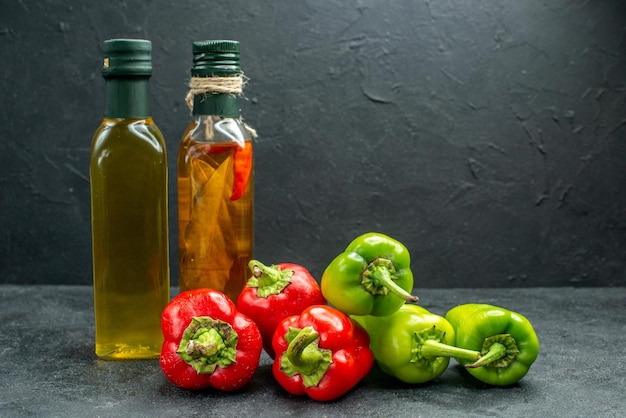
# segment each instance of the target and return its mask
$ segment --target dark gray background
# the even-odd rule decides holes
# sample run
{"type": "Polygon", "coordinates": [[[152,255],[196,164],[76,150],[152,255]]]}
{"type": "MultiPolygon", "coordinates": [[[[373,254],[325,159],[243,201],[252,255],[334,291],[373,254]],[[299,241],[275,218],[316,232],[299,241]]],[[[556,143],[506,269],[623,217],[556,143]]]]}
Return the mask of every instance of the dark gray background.
{"type": "Polygon", "coordinates": [[[100,74],[102,41],[120,36],[153,40],[154,75],[152,79],[153,115],[166,137],[170,167],[170,228],[172,284],[177,285],[175,162],[178,142],[190,119],[184,100],[191,62],[191,41],[207,39],[235,39],[241,42],[243,68],[249,79],[242,108],[245,120],[260,132],[256,145],[256,256],[266,263],[289,261],[306,265],[318,278],[327,264],[358,234],[379,230],[404,242],[411,252],[417,287],[472,286],[613,286],[626,284],[626,4],[623,0],[383,1],[137,1],[1,0],[0,5],[0,89],[3,98],[0,116],[0,282],[91,284],[91,254],[88,168],[90,140],[102,117],[104,84],[100,74]]]}

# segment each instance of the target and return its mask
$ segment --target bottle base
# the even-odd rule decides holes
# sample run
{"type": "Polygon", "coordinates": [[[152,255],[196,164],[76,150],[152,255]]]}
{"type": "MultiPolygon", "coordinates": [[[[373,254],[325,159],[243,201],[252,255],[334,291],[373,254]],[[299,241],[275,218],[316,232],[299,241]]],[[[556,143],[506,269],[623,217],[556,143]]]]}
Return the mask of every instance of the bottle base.
{"type": "Polygon", "coordinates": [[[150,346],[145,346],[121,344],[116,345],[96,346],[96,356],[102,360],[141,360],[154,359],[158,358],[160,354],[160,350],[150,346]]]}

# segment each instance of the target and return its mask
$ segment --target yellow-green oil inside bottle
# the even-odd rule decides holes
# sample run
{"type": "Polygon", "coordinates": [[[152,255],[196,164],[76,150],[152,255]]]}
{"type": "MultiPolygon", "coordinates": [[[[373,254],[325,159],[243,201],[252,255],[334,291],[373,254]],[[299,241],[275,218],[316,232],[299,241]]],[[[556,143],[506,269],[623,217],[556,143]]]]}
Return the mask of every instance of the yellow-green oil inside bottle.
{"type": "Polygon", "coordinates": [[[161,312],[170,299],[168,246],[167,185],[167,165],[164,138],[151,117],[135,119],[123,119],[105,118],[93,137],[90,164],[95,330],[95,349],[97,356],[103,359],[131,359],[154,358],[159,355],[163,339],[160,324],[161,312]]]}

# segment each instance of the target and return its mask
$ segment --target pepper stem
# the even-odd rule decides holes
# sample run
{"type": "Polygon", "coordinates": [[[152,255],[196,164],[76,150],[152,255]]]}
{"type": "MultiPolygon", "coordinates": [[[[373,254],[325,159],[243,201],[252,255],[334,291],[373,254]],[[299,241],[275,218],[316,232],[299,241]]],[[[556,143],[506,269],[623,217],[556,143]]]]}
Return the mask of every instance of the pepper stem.
{"type": "Polygon", "coordinates": [[[252,273],[253,277],[248,280],[247,287],[257,287],[257,296],[265,298],[273,294],[279,294],[285,287],[291,283],[291,278],[295,271],[289,269],[281,270],[279,266],[275,265],[270,266],[266,266],[258,260],[252,260],[247,264],[252,273]]]}
{"type": "Polygon", "coordinates": [[[416,296],[411,294],[399,286],[396,282],[398,278],[395,266],[391,260],[383,258],[376,258],[367,266],[361,274],[361,282],[364,288],[370,293],[374,295],[386,295],[390,292],[398,296],[408,302],[416,302],[420,299],[416,296]]]}
{"type": "Polygon", "coordinates": [[[310,387],[317,386],[325,374],[332,361],[332,351],[320,348],[318,344],[319,340],[319,334],[311,325],[301,329],[291,328],[285,337],[289,345],[287,349],[281,357],[281,371],[288,376],[300,375],[305,387],[310,387]]]}
{"type": "Polygon", "coordinates": [[[435,359],[440,357],[449,358],[453,357],[459,359],[470,361],[477,361],[481,355],[480,351],[469,350],[440,342],[444,340],[446,333],[438,329],[434,324],[432,327],[424,331],[418,332],[414,332],[412,346],[412,362],[422,362],[424,365],[432,363],[435,359]]]}
{"type": "Polygon", "coordinates": [[[442,343],[429,339],[422,343],[419,349],[422,356],[426,358],[446,357],[460,359],[470,361],[476,361],[481,357],[481,353],[477,351],[465,349],[442,343]]]}
{"type": "Polygon", "coordinates": [[[475,363],[466,365],[465,368],[475,368],[485,366],[504,368],[508,367],[516,357],[519,352],[515,339],[509,334],[498,334],[484,340],[480,358],[475,363]]]}
{"type": "Polygon", "coordinates": [[[236,347],[238,340],[238,335],[228,323],[220,320],[214,320],[210,317],[206,316],[200,317],[193,317],[190,323],[183,333],[177,352],[182,359],[200,374],[208,374],[213,372],[217,366],[226,367],[235,362],[236,351],[236,347]]]}

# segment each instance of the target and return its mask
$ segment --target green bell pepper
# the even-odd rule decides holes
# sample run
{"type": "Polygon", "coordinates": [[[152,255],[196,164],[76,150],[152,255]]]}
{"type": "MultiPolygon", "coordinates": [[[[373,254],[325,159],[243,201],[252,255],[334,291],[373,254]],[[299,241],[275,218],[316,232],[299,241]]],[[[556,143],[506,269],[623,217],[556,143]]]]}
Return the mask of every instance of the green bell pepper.
{"type": "Polygon", "coordinates": [[[343,253],[339,254],[326,268],[321,279],[321,285],[322,293],[328,303],[347,314],[352,315],[368,315],[385,316],[394,313],[407,301],[416,302],[419,298],[410,294],[413,287],[413,275],[410,269],[410,255],[406,247],[398,241],[383,234],[377,233],[367,233],[358,237],[351,242],[343,253]]]}
{"type": "Polygon", "coordinates": [[[463,304],[455,307],[448,311],[445,317],[455,329],[457,347],[473,350],[480,350],[481,356],[479,360],[474,362],[459,358],[457,359],[468,371],[472,375],[479,380],[490,385],[503,386],[514,384],[525,376],[538,355],[539,349],[539,342],[536,334],[529,320],[520,314],[500,307],[484,304],[463,304]]]}
{"type": "Polygon", "coordinates": [[[460,349],[454,346],[455,336],[454,329],[446,319],[429,311],[422,307],[411,304],[405,304],[394,314],[387,316],[350,316],[367,331],[370,336],[370,347],[378,364],[382,371],[404,382],[413,384],[424,383],[435,379],[445,371],[449,364],[450,357],[463,358],[470,362],[476,362],[480,357],[480,351],[460,349]]]}

